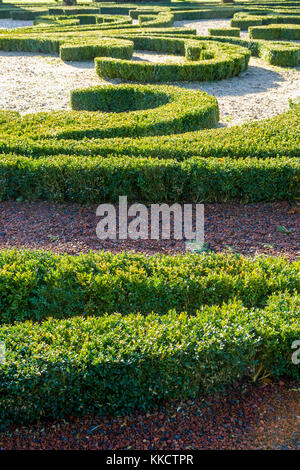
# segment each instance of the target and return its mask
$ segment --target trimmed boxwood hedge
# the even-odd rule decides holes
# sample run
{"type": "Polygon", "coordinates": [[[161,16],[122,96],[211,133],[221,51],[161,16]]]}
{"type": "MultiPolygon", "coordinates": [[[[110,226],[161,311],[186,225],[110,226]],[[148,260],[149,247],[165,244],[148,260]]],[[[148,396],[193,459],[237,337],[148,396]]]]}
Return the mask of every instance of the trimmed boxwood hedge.
{"type": "Polygon", "coordinates": [[[80,315],[94,315],[99,316],[116,312],[124,315],[128,313],[138,313],[147,314],[153,311],[159,314],[166,314],[170,309],[183,310],[192,315],[202,305],[221,305],[232,300],[239,300],[247,308],[261,308],[265,306],[270,295],[286,291],[292,293],[300,288],[299,271],[299,262],[291,263],[283,258],[261,257],[252,259],[236,255],[212,254],[208,255],[188,254],[174,257],[165,255],[150,257],[144,254],[121,253],[116,255],[106,252],[83,254],[77,256],[53,254],[49,252],[8,250],[0,252],[0,290],[1,294],[0,317],[0,324],[28,320],[39,321],[48,317],[65,318],[80,315]]]}
{"type": "Polygon", "coordinates": [[[249,28],[249,37],[254,39],[277,40],[300,40],[300,25],[288,25],[290,24],[282,25],[271,24],[266,26],[258,26],[249,28]]]}
{"type": "MultiPolygon", "coordinates": [[[[96,53],[102,54],[101,42],[110,40],[117,41],[133,41],[135,48],[141,50],[153,50],[170,54],[186,55],[189,61],[199,62],[196,42],[210,41],[212,49],[217,38],[218,43],[233,44],[250,49],[252,55],[261,56],[265,60],[272,59],[272,65],[294,66],[298,64],[300,46],[296,44],[281,43],[279,51],[273,41],[251,40],[243,40],[230,36],[209,36],[205,37],[191,36],[196,34],[195,29],[179,28],[140,27],[130,24],[131,18],[118,16],[105,18],[105,14],[96,18],[102,24],[90,25],[75,25],[71,23],[79,21],[78,16],[71,15],[63,16],[69,20],[58,19],[54,16],[48,15],[45,20],[43,15],[35,23],[43,22],[39,26],[18,28],[12,32],[0,31],[0,46],[1,50],[40,52],[58,54],[61,46],[63,50],[61,57],[68,53],[68,60],[88,60],[95,57],[96,53]],[[48,20],[55,24],[47,24],[48,20]]],[[[157,72],[163,79],[173,81],[168,75],[176,72],[180,79],[185,74],[181,64],[175,70],[176,64],[172,64],[173,70],[169,73],[161,70],[157,72]]],[[[205,72],[201,68],[201,73],[205,79],[210,76],[217,79],[220,74],[218,68],[212,66],[213,61],[210,65],[214,69],[211,74],[207,66],[205,72]]],[[[220,49],[216,51],[209,51],[200,58],[202,67],[204,60],[217,60],[220,49]]],[[[118,51],[115,41],[112,55],[108,47],[104,52],[105,56],[126,56],[127,52],[118,51]]],[[[142,65],[130,64],[129,66],[140,67],[139,72],[143,71],[146,67],[150,75],[154,74],[153,64],[146,65],[141,69],[142,65]]],[[[227,65],[219,57],[220,61],[219,68],[227,76],[223,69],[227,69],[227,65]]],[[[195,71],[196,63],[187,62],[187,73],[191,68],[195,71]]],[[[229,50],[222,49],[221,53],[227,55],[229,50]]],[[[162,69],[163,64],[157,64],[157,69],[162,69]]],[[[195,79],[192,72],[189,79],[195,79]]],[[[122,69],[126,68],[128,64],[123,64],[122,69]]]]}
{"type": "Polygon", "coordinates": [[[96,57],[105,57],[105,56],[118,58],[123,59],[129,59],[132,57],[133,49],[133,42],[124,40],[109,38],[102,38],[96,42],[98,44],[85,44],[75,44],[77,45],[65,44],[61,45],[59,51],[61,59],[65,61],[77,61],[92,60],[96,57]]]}
{"type": "Polygon", "coordinates": [[[299,64],[300,58],[300,45],[296,45],[296,44],[288,46],[287,47],[287,43],[277,42],[273,43],[271,47],[269,45],[261,44],[260,49],[259,55],[263,60],[272,65],[280,66],[285,67],[295,67],[299,64]]]}
{"type": "Polygon", "coordinates": [[[129,200],[150,203],[169,201],[190,202],[219,202],[233,200],[248,202],[268,201],[293,199],[299,196],[300,167],[296,159],[284,157],[261,160],[256,158],[235,159],[203,158],[193,157],[182,162],[149,158],[140,158],[116,157],[112,155],[83,157],[62,155],[35,158],[16,155],[2,154],[0,158],[0,200],[19,199],[20,197],[26,200],[46,200],[59,202],[70,201],[81,203],[117,202],[120,194],[126,194],[129,200]]]}
{"type": "Polygon", "coordinates": [[[199,90],[188,90],[170,86],[159,86],[121,85],[117,86],[110,85],[80,90],[76,90],[71,93],[71,99],[75,109],[95,109],[102,102],[104,112],[98,113],[67,111],[40,113],[33,115],[26,115],[19,119],[14,120],[13,126],[8,122],[2,125],[3,138],[6,127],[8,134],[12,131],[15,136],[28,136],[32,139],[70,139],[93,138],[110,138],[118,136],[126,136],[161,135],[184,132],[217,126],[219,115],[217,100],[206,93],[199,90]],[[134,103],[135,98],[139,99],[141,103],[134,103]],[[110,97],[113,97],[114,103],[109,103],[110,97]],[[132,111],[128,112],[128,106],[132,107],[132,111]],[[152,110],[152,104],[156,107],[152,110]],[[106,112],[110,110],[115,112],[106,112]]]}
{"type": "MultiPolygon", "coordinates": [[[[80,129],[85,140],[63,139],[56,140],[53,136],[42,140],[40,134],[32,135],[33,130],[41,126],[41,121],[37,122],[28,117],[21,118],[18,113],[6,112],[0,112],[0,120],[2,133],[0,143],[0,152],[7,153],[15,152],[21,155],[29,155],[36,158],[40,156],[64,154],[81,156],[100,155],[104,157],[113,155],[120,156],[124,155],[129,158],[141,157],[153,157],[161,159],[174,159],[182,161],[193,156],[241,159],[247,157],[265,158],[300,157],[300,126],[299,109],[293,106],[292,110],[278,116],[264,120],[232,127],[185,133],[180,135],[132,138],[96,139],[88,139],[84,132],[84,126],[80,129]]],[[[61,132],[69,126],[68,120],[64,118],[57,122],[61,132]]],[[[81,114],[76,114],[80,119],[81,114]]]]}
{"type": "Polygon", "coordinates": [[[209,28],[208,31],[211,36],[225,36],[240,37],[240,29],[231,27],[232,28],[209,28]]]}
{"type": "MultiPolygon", "coordinates": [[[[150,83],[159,82],[186,81],[205,81],[218,80],[238,75],[247,68],[250,56],[250,50],[238,46],[215,42],[177,39],[178,46],[176,51],[180,56],[181,48],[188,46],[195,46],[205,49],[205,55],[198,61],[175,64],[167,63],[154,63],[130,61],[109,58],[105,59],[101,58],[95,58],[96,71],[99,76],[105,78],[121,78],[126,80],[150,83]]],[[[151,50],[169,50],[168,43],[172,43],[172,40],[161,38],[149,38],[148,36],[147,41],[152,39],[151,50]]]]}
{"type": "MultiPolygon", "coordinates": [[[[77,110],[100,111],[104,112],[125,113],[111,116],[105,115],[104,126],[100,115],[94,116],[93,121],[98,124],[96,129],[91,131],[95,137],[122,135],[132,135],[167,134],[184,132],[193,129],[208,128],[217,126],[219,118],[218,104],[216,99],[201,91],[189,90],[167,86],[157,86],[127,85],[109,86],[105,85],[81,90],[72,90],[71,95],[71,104],[73,109],[77,110]],[[102,126],[106,128],[101,130],[102,126]]],[[[64,130],[62,134],[56,134],[58,138],[74,137],[74,131],[70,130],[69,132],[64,130]]],[[[87,135],[81,124],[81,133],[87,135]]],[[[79,115],[77,120],[83,122],[79,115]]]]}
{"type": "Polygon", "coordinates": [[[239,28],[246,31],[249,27],[266,25],[278,23],[281,24],[300,24],[300,15],[256,15],[251,15],[241,12],[243,13],[236,13],[230,23],[230,26],[239,28]]]}
{"type": "Polygon", "coordinates": [[[160,27],[169,27],[173,25],[174,21],[174,16],[172,13],[168,12],[160,12],[157,16],[149,15],[140,15],[138,16],[139,24],[140,26],[153,27],[153,28],[160,27]]]}
{"type": "Polygon", "coordinates": [[[204,307],[193,316],[173,311],[163,316],[154,313],[147,316],[132,314],[124,316],[113,314],[98,318],[81,317],[61,320],[50,319],[41,323],[26,322],[14,325],[5,325],[0,328],[0,338],[6,345],[6,362],[0,365],[0,420],[2,429],[12,423],[22,424],[46,418],[61,418],[70,415],[103,414],[127,414],[137,409],[144,410],[159,406],[163,400],[195,398],[198,393],[215,392],[248,376],[253,377],[259,369],[273,377],[287,376],[300,381],[299,368],[291,362],[291,344],[300,336],[299,311],[299,297],[281,293],[270,298],[264,309],[247,309],[237,302],[219,307],[204,307]]]}

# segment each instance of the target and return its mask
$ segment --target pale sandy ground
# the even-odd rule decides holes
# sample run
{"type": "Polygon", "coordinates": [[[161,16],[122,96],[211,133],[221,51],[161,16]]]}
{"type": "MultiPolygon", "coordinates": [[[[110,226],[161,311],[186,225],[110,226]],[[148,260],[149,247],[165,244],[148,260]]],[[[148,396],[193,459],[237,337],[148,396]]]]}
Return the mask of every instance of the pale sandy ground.
{"type": "MultiPolygon", "coordinates": [[[[6,52],[0,51],[0,108],[14,110],[23,113],[65,109],[70,109],[70,90],[108,83],[102,80],[95,74],[93,62],[67,63],[62,62],[58,57],[28,53],[6,52]]],[[[216,96],[219,102],[221,117],[220,122],[224,125],[233,125],[248,121],[270,117],[282,112],[288,108],[288,98],[294,98],[300,94],[300,68],[294,69],[285,69],[268,65],[259,59],[251,58],[248,70],[238,77],[216,82],[209,82],[175,83],[180,86],[191,89],[200,89],[216,96]]],[[[182,61],[180,57],[168,56],[149,52],[145,53],[136,51],[133,59],[159,62],[166,61],[182,61]]],[[[211,25],[224,20],[205,21],[211,25]]],[[[204,21],[192,23],[201,23],[200,27],[204,29],[204,21]]],[[[115,80],[110,83],[118,83],[121,81],[115,80]]]]}
{"type": "Polygon", "coordinates": [[[8,19],[0,19],[0,28],[5,29],[11,29],[15,28],[31,26],[33,25],[33,21],[20,21],[8,19]]]}
{"type": "MultiPolygon", "coordinates": [[[[230,19],[214,19],[210,20],[202,20],[180,21],[174,22],[174,27],[182,27],[195,28],[197,31],[197,35],[208,36],[208,28],[226,28],[230,27],[230,19]]],[[[241,31],[240,36],[243,40],[248,38],[248,31],[241,31]]]]}

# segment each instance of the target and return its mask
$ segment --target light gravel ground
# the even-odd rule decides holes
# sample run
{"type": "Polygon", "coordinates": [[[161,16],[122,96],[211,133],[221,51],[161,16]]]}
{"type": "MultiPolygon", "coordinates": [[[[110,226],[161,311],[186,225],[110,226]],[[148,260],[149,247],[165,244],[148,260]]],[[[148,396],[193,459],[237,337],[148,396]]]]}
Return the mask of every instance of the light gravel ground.
{"type": "MultiPolygon", "coordinates": [[[[195,28],[197,31],[197,35],[208,36],[208,28],[226,28],[230,27],[230,19],[214,19],[210,20],[200,20],[180,21],[174,22],[174,27],[182,27],[195,28]]],[[[241,31],[240,36],[243,40],[248,38],[248,31],[241,31]]]]}
{"type": "Polygon", "coordinates": [[[3,29],[10,29],[24,27],[31,26],[33,25],[33,21],[17,21],[9,19],[0,19],[0,28],[3,29]]]}
{"type": "MultiPolygon", "coordinates": [[[[70,90],[77,88],[83,88],[100,84],[108,84],[109,82],[102,80],[96,75],[93,62],[82,62],[64,63],[57,57],[29,53],[7,52],[0,51],[0,108],[14,110],[23,113],[30,113],[42,111],[70,109],[70,90]]],[[[300,68],[294,69],[285,69],[268,65],[256,58],[251,58],[248,70],[237,77],[216,82],[175,83],[189,89],[200,89],[216,96],[220,107],[220,124],[228,126],[242,123],[247,121],[271,117],[282,112],[288,108],[288,99],[297,97],[300,93],[300,68]]],[[[147,52],[135,51],[133,59],[155,62],[181,62],[183,58],[147,52]]],[[[216,22],[220,23],[225,21],[222,20],[192,22],[196,25],[201,23],[200,28],[207,28],[216,22]]],[[[120,80],[114,80],[109,83],[120,83],[120,80]]]]}

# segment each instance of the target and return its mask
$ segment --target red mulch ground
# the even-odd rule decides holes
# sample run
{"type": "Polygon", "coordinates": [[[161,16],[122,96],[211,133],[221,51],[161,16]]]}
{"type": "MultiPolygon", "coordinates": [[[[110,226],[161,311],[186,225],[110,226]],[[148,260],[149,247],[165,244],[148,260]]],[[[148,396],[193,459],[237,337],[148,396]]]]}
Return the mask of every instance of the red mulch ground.
{"type": "Polygon", "coordinates": [[[4,434],[0,434],[0,449],[8,450],[27,449],[52,449],[149,450],[246,449],[300,450],[300,413],[299,386],[288,380],[261,385],[245,385],[231,389],[224,395],[199,399],[185,403],[174,403],[160,410],[144,414],[136,414],[119,418],[99,418],[95,417],[75,418],[62,421],[15,428],[4,434]]]}
{"type": "MultiPolygon", "coordinates": [[[[155,241],[151,240],[103,241],[98,240],[95,232],[97,223],[100,219],[96,217],[96,206],[81,206],[77,204],[57,204],[45,202],[10,202],[0,202],[0,249],[12,247],[22,248],[45,249],[57,252],[67,252],[72,254],[94,250],[109,250],[113,252],[125,250],[143,251],[152,254],[157,252],[172,253],[182,252],[186,249],[183,241],[171,240],[155,241]]],[[[300,231],[299,216],[299,206],[294,206],[283,200],[282,202],[250,204],[246,205],[235,203],[205,204],[205,243],[209,242],[213,251],[234,251],[245,255],[266,254],[279,256],[284,255],[291,259],[295,259],[299,250],[300,231]],[[278,230],[279,226],[283,226],[289,231],[285,233],[278,230]]]]}

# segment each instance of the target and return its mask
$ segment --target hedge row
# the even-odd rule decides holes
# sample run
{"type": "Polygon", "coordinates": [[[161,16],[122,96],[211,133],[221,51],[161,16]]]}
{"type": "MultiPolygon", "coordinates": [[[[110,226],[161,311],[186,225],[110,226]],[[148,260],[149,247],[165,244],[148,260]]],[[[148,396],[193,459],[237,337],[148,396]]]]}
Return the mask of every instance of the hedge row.
{"type": "MultiPolygon", "coordinates": [[[[300,52],[300,45],[296,43],[267,41],[265,40],[257,40],[251,39],[247,40],[229,36],[203,36],[196,38],[199,40],[203,40],[207,41],[211,40],[221,42],[234,44],[248,48],[251,52],[251,56],[260,57],[266,62],[272,65],[287,67],[295,67],[299,64],[300,52]]],[[[196,39],[195,37],[191,37],[191,39],[196,39]]]]}
{"type": "Polygon", "coordinates": [[[138,17],[139,23],[140,26],[153,27],[153,28],[162,27],[170,27],[173,25],[174,21],[174,15],[168,12],[161,12],[163,13],[159,13],[157,16],[145,15],[141,15],[138,17]]]}
{"type": "Polygon", "coordinates": [[[62,320],[51,319],[39,324],[28,322],[12,326],[8,325],[0,327],[0,339],[6,343],[6,363],[0,366],[0,418],[2,429],[12,423],[22,424],[46,418],[60,418],[72,415],[84,415],[127,414],[137,409],[145,411],[151,407],[157,407],[163,400],[195,398],[198,393],[214,392],[246,377],[253,377],[259,369],[273,377],[286,376],[300,380],[299,367],[292,363],[292,343],[300,336],[299,311],[299,297],[281,293],[271,298],[264,309],[247,310],[238,301],[221,307],[204,307],[193,318],[184,313],[171,312],[163,316],[154,313],[146,317],[135,314],[123,316],[115,314],[97,318],[82,317],[62,320]]]}
{"type": "MultiPolygon", "coordinates": [[[[163,38],[149,38],[148,36],[147,41],[151,50],[155,50],[155,46],[161,50],[162,48],[166,50],[171,43],[176,44],[180,47],[194,46],[205,49],[206,54],[197,61],[193,62],[185,62],[176,64],[172,63],[156,63],[129,61],[110,58],[95,58],[96,73],[105,79],[118,78],[134,81],[150,83],[159,82],[186,81],[205,81],[218,80],[238,75],[247,68],[250,56],[250,50],[238,46],[215,42],[209,42],[178,39],[174,40],[163,38]]],[[[144,47],[148,47],[144,38],[144,47]]]]}
{"type": "Polygon", "coordinates": [[[56,25],[60,26],[83,25],[100,24],[102,25],[108,23],[110,27],[123,25],[132,24],[132,19],[128,16],[120,16],[98,15],[83,14],[79,15],[44,15],[40,16],[34,20],[34,25],[56,25]]]}
{"type": "MultiPolygon", "coordinates": [[[[94,59],[95,55],[106,54],[117,57],[130,58],[133,46],[129,32],[129,27],[132,32],[141,34],[142,29],[138,28],[134,25],[120,25],[125,29],[121,38],[117,37],[116,32],[118,29],[118,34],[123,33],[118,24],[103,23],[99,25],[87,25],[79,26],[75,25],[63,26],[49,24],[20,29],[9,34],[6,30],[0,31],[0,49],[8,51],[43,52],[43,53],[58,54],[62,48],[61,57],[65,60],[88,60],[94,59]]],[[[163,29],[158,28],[154,31],[162,35],[167,31],[171,35],[180,34],[184,34],[188,35],[196,31],[185,29],[187,28],[163,29]]],[[[153,30],[145,28],[143,31],[144,35],[153,30]]],[[[185,39],[181,39],[182,43],[185,39]]]]}
{"type": "Polygon", "coordinates": [[[1,295],[0,324],[28,320],[40,320],[48,317],[65,318],[80,315],[100,315],[117,312],[124,314],[129,312],[147,314],[153,311],[159,314],[166,314],[170,309],[183,310],[192,315],[203,305],[220,305],[233,299],[241,301],[248,308],[264,307],[270,295],[286,291],[293,292],[300,289],[299,270],[299,262],[290,263],[283,258],[259,257],[254,260],[237,255],[212,254],[208,255],[188,254],[176,257],[168,256],[149,257],[143,254],[122,253],[117,255],[106,252],[83,254],[79,256],[57,255],[50,252],[8,250],[0,252],[0,289],[1,295]]]}
{"type": "MultiPolygon", "coordinates": [[[[280,26],[273,24],[265,26],[258,26],[249,28],[249,37],[254,39],[277,40],[300,40],[300,25],[288,25],[280,26]]],[[[300,57],[300,51],[299,54],[300,57]]]]}
{"type": "Polygon", "coordinates": [[[112,57],[120,59],[125,59],[129,60],[132,56],[133,52],[133,42],[124,40],[109,38],[102,38],[92,44],[88,44],[89,41],[84,41],[84,44],[81,45],[77,43],[76,45],[68,44],[64,44],[60,46],[59,51],[60,58],[64,61],[81,61],[92,60],[96,57],[112,57]]]}
{"type": "Polygon", "coordinates": [[[230,23],[230,26],[239,28],[243,30],[247,30],[251,26],[259,26],[278,23],[281,24],[300,24],[300,15],[249,15],[246,13],[236,13],[230,23]]]}
{"type": "Polygon", "coordinates": [[[225,36],[240,37],[240,29],[238,28],[234,28],[230,27],[232,28],[209,28],[208,31],[211,36],[225,36]]]}
{"type": "Polygon", "coordinates": [[[76,90],[71,93],[71,100],[74,108],[91,110],[100,109],[104,113],[97,113],[66,111],[43,113],[28,115],[2,125],[2,138],[6,132],[13,138],[19,136],[23,138],[38,139],[52,139],[112,138],[118,136],[126,136],[161,135],[177,133],[198,129],[216,127],[219,119],[217,99],[199,90],[188,90],[169,86],[156,86],[124,85],[112,86],[93,87],[83,90],[76,90]]]}
{"type": "MultiPolygon", "coordinates": [[[[292,110],[270,119],[245,124],[238,126],[174,135],[152,137],[101,139],[88,139],[89,132],[93,129],[100,132],[98,115],[93,113],[72,113],[66,112],[26,116],[20,117],[18,113],[7,112],[0,112],[1,131],[0,152],[7,153],[13,152],[34,157],[64,154],[83,156],[95,155],[108,156],[114,155],[131,157],[153,157],[161,159],[174,159],[181,161],[194,156],[238,159],[248,157],[265,158],[300,157],[300,118],[299,109],[294,106],[292,110]],[[84,137],[83,141],[71,139],[62,139],[62,133],[68,131],[70,138],[70,130],[78,130],[81,123],[81,133],[77,137],[84,137]],[[52,130],[46,139],[46,135],[50,127],[52,130]],[[59,140],[55,139],[55,135],[60,136],[59,140]],[[53,122],[53,116],[58,118],[53,122]],[[39,128],[42,132],[36,132],[39,128]]],[[[129,112],[125,119],[130,119],[129,112]]],[[[160,125],[155,132],[159,133],[160,125]]]]}
{"type": "Polygon", "coordinates": [[[38,16],[47,14],[48,11],[45,9],[34,9],[30,10],[12,10],[10,14],[10,17],[14,20],[24,21],[29,20],[33,20],[38,16]]]}
{"type": "MultiPolygon", "coordinates": [[[[80,90],[71,91],[71,104],[73,109],[77,110],[100,111],[106,112],[122,113],[104,120],[105,124],[101,123],[101,116],[97,115],[94,119],[97,123],[98,130],[92,131],[93,135],[99,137],[111,135],[134,135],[138,136],[156,134],[168,134],[184,132],[193,129],[216,127],[219,119],[219,113],[217,100],[203,92],[160,86],[156,87],[136,85],[122,85],[101,86],[80,90]],[[142,112],[128,114],[128,112],[143,110],[142,112]]],[[[58,138],[74,137],[73,130],[64,132],[58,138]]],[[[80,130],[79,133],[85,133],[85,130],[80,130]]],[[[77,118],[82,121],[81,116],[77,118]]],[[[92,133],[88,131],[89,137],[92,133]]]]}
{"type": "Polygon", "coordinates": [[[207,159],[194,157],[181,163],[174,160],[162,160],[150,158],[136,158],[107,156],[103,157],[84,157],[59,155],[54,157],[45,157],[35,158],[8,154],[0,155],[0,200],[6,200],[22,198],[26,200],[46,200],[59,202],[70,201],[81,203],[98,203],[103,201],[116,202],[121,194],[127,195],[129,200],[150,203],[169,201],[188,202],[221,202],[231,200],[251,202],[293,199],[298,197],[299,189],[300,168],[296,159],[284,157],[277,159],[262,159],[250,158],[233,160],[212,158],[207,159]]]}

